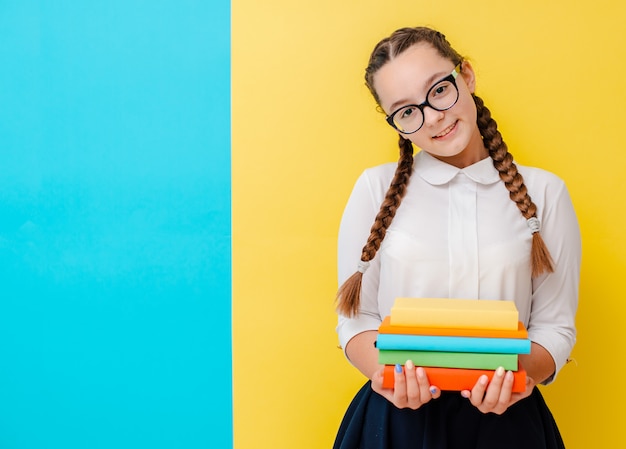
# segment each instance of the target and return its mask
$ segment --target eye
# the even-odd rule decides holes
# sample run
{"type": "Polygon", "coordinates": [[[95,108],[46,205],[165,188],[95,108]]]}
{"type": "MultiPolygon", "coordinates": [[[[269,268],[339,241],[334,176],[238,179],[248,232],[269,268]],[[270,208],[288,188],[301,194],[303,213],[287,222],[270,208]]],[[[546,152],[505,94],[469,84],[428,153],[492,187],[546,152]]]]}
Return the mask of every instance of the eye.
{"type": "Polygon", "coordinates": [[[412,115],[414,115],[417,108],[412,106],[409,106],[399,111],[398,115],[398,119],[401,120],[409,119],[412,115]]]}
{"type": "Polygon", "coordinates": [[[450,88],[450,83],[445,82],[434,86],[434,87],[431,92],[431,97],[435,97],[445,95],[446,91],[450,88]]]}

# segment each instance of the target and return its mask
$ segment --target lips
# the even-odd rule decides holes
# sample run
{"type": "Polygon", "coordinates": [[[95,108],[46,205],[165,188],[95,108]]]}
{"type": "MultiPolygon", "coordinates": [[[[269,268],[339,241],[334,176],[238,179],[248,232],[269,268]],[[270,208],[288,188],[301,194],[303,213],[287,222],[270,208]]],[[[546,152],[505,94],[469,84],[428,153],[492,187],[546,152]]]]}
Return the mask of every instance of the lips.
{"type": "Polygon", "coordinates": [[[441,132],[438,134],[433,136],[433,138],[442,138],[449,134],[455,127],[457,123],[457,121],[456,120],[453,124],[446,128],[441,132]]]}

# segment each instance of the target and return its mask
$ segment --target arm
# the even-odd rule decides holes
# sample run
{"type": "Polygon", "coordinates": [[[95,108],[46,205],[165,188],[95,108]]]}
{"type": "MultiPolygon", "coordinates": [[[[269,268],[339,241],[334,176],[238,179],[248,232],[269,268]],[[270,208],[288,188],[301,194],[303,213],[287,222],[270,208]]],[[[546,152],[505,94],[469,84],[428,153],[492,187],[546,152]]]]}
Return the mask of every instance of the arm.
{"type": "Polygon", "coordinates": [[[555,379],[559,371],[567,362],[576,340],[575,316],[577,311],[581,256],[581,238],[577,220],[570,197],[564,184],[560,181],[558,185],[552,186],[554,191],[546,190],[543,201],[545,205],[541,215],[541,233],[554,261],[554,272],[541,275],[533,280],[533,291],[528,329],[529,338],[538,349],[533,351],[525,362],[537,383],[549,384],[555,379]],[[551,371],[547,370],[543,371],[541,365],[545,368],[547,355],[552,359],[551,371]]]}
{"type": "Polygon", "coordinates": [[[356,335],[350,340],[346,346],[346,356],[355,367],[368,378],[371,380],[375,372],[379,370],[381,366],[378,362],[378,352],[374,344],[378,335],[377,331],[366,331],[356,335]]]}
{"type": "Polygon", "coordinates": [[[528,376],[532,378],[534,382],[538,384],[543,382],[554,374],[556,367],[554,360],[548,351],[540,345],[533,342],[531,345],[531,353],[518,355],[521,364],[527,372],[528,376]]]}

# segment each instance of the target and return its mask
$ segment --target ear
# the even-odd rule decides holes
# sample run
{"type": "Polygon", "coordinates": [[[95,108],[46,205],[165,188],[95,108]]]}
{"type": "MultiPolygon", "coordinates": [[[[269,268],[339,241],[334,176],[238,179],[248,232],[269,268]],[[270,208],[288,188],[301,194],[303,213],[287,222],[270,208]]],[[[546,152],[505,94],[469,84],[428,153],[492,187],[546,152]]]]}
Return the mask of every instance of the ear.
{"type": "Polygon", "coordinates": [[[461,76],[462,76],[471,94],[475,93],[476,82],[476,78],[474,70],[470,62],[465,59],[462,64],[461,76]]]}

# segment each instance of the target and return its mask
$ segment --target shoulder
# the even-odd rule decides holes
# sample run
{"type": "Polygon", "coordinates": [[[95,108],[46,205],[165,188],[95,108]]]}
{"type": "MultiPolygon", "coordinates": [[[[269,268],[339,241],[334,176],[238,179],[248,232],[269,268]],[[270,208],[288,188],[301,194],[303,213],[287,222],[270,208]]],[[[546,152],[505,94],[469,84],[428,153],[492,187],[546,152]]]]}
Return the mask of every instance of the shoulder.
{"type": "Polygon", "coordinates": [[[365,169],[359,178],[365,181],[375,190],[383,189],[383,192],[387,190],[397,168],[397,163],[387,163],[365,169]]]}
{"type": "Polygon", "coordinates": [[[554,189],[559,190],[564,188],[565,184],[561,178],[555,174],[544,169],[521,165],[517,165],[518,171],[522,174],[525,183],[529,189],[532,188],[554,189]]]}
{"type": "Polygon", "coordinates": [[[568,191],[564,181],[557,175],[544,169],[535,167],[521,166],[518,165],[518,170],[522,175],[524,182],[533,201],[540,209],[553,207],[557,204],[564,201],[570,202],[568,191]]]}
{"type": "Polygon", "coordinates": [[[357,180],[353,190],[353,195],[357,192],[365,193],[366,192],[374,202],[379,202],[388,189],[395,172],[397,165],[394,163],[386,163],[380,165],[365,169],[361,174],[357,180]]]}
{"type": "Polygon", "coordinates": [[[395,163],[389,163],[365,169],[360,175],[354,185],[344,212],[344,216],[355,213],[360,214],[366,211],[374,216],[378,211],[379,207],[385,196],[395,172],[395,163]]]}
{"type": "Polygon", "coordinates": [[[363,172],[362,176],[366,176],[373,180],[380,179],[387,180],[391,180],[394,174],[397,167],[397,163],[392,162],[387,163],[365,169],[363,172]]]}

